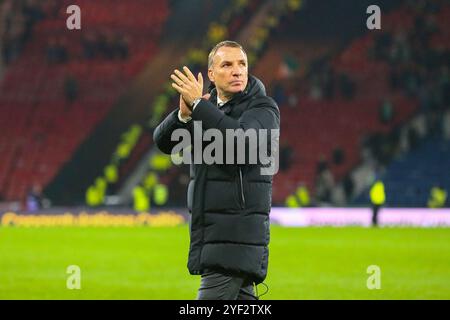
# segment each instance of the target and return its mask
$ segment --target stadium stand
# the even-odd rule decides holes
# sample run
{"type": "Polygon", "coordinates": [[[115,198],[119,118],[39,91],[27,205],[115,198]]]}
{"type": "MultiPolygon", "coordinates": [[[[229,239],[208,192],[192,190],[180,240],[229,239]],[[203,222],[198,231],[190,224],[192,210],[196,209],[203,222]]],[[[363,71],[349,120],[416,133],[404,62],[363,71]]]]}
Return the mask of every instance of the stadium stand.
{"type": "MultiPolygon", "coordinates": [[[[281,170],[275,177],[273,189],[273,204],[280,205],[301,186],[309,193],[307,204],[333,203],[328,190],[347,180],[353,169],[362,162],[364,149],[379,138],[383,141],[395,138],[396,134],[419,113],[436,116],[439,112],[429,98],[427,88],[435,85],[429,79],[437,76],[446,78],[442,63],[448,55],[449,32],[446,26],[450,12],[448,3],[444,1],[403,2],[402,6],[383,14],[383,30],[347,35],[345,39],[320,39],[309,47],[295,42],[299,39],[295,23],[304,8],[302,1],[288,1],[274,5],[277,10],[260,10],[271,1],[236,1],[233,10],[223,10],[223,17],[210,24],[201,43],[194,42],[182,60],[195,71],[203,70],[208,50],[213,44],[226,38],[243,39],[247,49],[254,73],[265,81],[268,92],[280,103],[282,124],[280,162],[281,170]],[[245,29],[251,29],[253,37],[245,39],[245,29]],[[289,29],[296,41],[289,41],[289,29]],[[422,61],[435,62],[432,67],[422,61]],[[252,13],[255,21],[246,18],[252,13]]],[[[83,9],[83,25],[89,27],[89,33],[66,32],[57,26],[65,24],[67,1],[58,2],[57,10],[49,4],[44,10],[44,17],[33,25],[33,30],[16,59],[9,62],[0,87],[0,125],[6,133],[0,138],[0,151],[4,158],[0,165],[0,195],[9,200],[23,199],[28,188],[36,183],[48,186],[80,147],[104,121],[111,108],[126,91],[131,81],[158,52],[158,38],[169,13],[169,1],[130,1],[108,0],[94,1],[83,0],[78,3],[83,9]]],[[[138,123],[130,121],[118,134],[103,162],[79,189],[95,185],[98,178],[107,176],[106,167],[115,179],[106,179],[108,191],[117,192],[152,148],[151,131],[172,106],[177,104],[177,98],[166,84],[158,89],[151,104],[146,101],[148,119],[138,123]]],[[[171,166],[158,170],[152,157],[140,181],[144,186],[148,177],[170,187],[170,191],[183,189],[185,182],[185,169],[171,166]]],[[[180,194],[170,194],[168,204],[184,205],[180,194]]],[[[388,164],[392,157],[379,154],[372,157],[382,165],[388,164]]],[[[57,189],[65,180],[63,174],[53,188],[57,189]]],[[[156,159],[160,156],[156,151],[153,155],[156,159]]],[[[120,119],[119,111],[115,118],[120,119]]]]}
{"type": "MultiPolygon", "coordinates": [[[[430,195],[430,191],[434,186],[439,186],[446,190],[450,190],[450,143],[441,137],[435,137],[431,136],[423,140],[417,148],[395,160],[387,166],[386,171],[380,175],[384,182],[386,187],[386,205],[392,207],[426,207],[430,195]]],[[[368,189],[353,202],[353,205],[364,205],[367,201],[368,189]]]]}
{"type": "MultiPolygon", "coordinates": [[[[342,73],[358,84],[354,95],[350,100],[335,95],[330,100],[327,96],[328,82],[319,83],[319,99],[312,89],[309,96],[297,97],[300,102],[293,110],[283,109],[282,125],[287,141],[293,146],[294,152],[292,169],[275,176],[274,201],[281,201],[289,189],[294,190],[301,180],[314,192],[317,185],[316,165],[321,154],[329,164],[332,180],[329,184],[331,189],[335,182],[343,179],[353,167],[361,161],[361,149],[366,141],[373,135],[383,135],[395,138],[393,132],[419,112],[433,112],[424,110],[424,96],[430,93],[425,85],[421,88],[414,83],[409,87],[411,81],[420,81],[431,84],[429,79],[446,70],[439,69],[445,66],[445,44],[437,39],[443,39],[449,36],[442,17],[448,16],[448,2],[434,3],[426,2],[423,8],[418,4],[407,4],[383,17],[383,31],[379,33],[374,32],[368,33],[355,40],[341,53],[330,60],[330,67],[325,69],[326,80],[342,73]],[[342,165],[333,165],[332,157],[333,147],[340,146],[346,157],[342,165]],[[425,60],[435,62],[434,66],[424,65],[422,57],[428,54],[434,54],[436,58],[425,60]],[[388,119],[384,119],[381,106],[387,101],[390,109],[388,119]],[[415,78],[414,71],[422,68],[423,74],[415,78]],[[408,54],[399,58],[401,50],[405,50],[408,54]],[[400,77],[394,83],[394,76],[400,77]],[[384,44],[386,38],[391,40],[384,44]]],[[[313,89],[316,83],[311,81],[305,85],[313,89]]],[[[315,200],[331,203],[329,197],[315,200]]]]}
{"type": "Polygon", "coordinates": [[[0,112],[8,116],[1,118],[1,125],[5,134],[0,139],[0,145],[6,156],[2,163],[0,182],[0,192],[8,200],[21,200],[32,183],[47,184],[70,157],[79,145],[103,118],[119,95],[125,90],[127,83],[157,51],[156,43],[163,23],[168,15],[167,1],[112,1],[100,1],[79,1],[78,5],[83,8],[83,27],[90,30],[88,34],[74,31],[69,33],[64,29],[66,16],[65,9],[71,1],[58,2],[59,9],[55,17],[47,11],[47,18],[35,25],[33,35],[24,47],[23,53],[8,67],[0,88],[0,112]],[[88,90],[94,86],[97,90],[88,90]],[[104,10],[107,6],[110,10],[104,10]]]}

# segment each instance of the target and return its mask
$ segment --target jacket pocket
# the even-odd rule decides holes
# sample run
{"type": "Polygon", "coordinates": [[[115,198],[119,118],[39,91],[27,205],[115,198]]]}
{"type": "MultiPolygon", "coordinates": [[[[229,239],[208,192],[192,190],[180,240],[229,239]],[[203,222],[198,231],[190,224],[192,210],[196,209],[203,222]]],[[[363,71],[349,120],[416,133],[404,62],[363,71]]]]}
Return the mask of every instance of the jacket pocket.
{"type": "Polygon", "coordinates": [[[238,180],[237,178],[238,184],[238,193],[240,208],[244,209],[245,207],[246,200],[245,199],[244,189],[243,180],[243,176],[241,167],[238,166],[238,174],[237,172],[238,180]]]}
{"type": "Polygon", "coordinates": [[[194,191],[195,183],[194,185],[195,180],[190,180],[189,185],[188,183],[187,198],[187,206],[190,214],[191,212],[192,214],[193,203],[194,195],[194,191]]]}

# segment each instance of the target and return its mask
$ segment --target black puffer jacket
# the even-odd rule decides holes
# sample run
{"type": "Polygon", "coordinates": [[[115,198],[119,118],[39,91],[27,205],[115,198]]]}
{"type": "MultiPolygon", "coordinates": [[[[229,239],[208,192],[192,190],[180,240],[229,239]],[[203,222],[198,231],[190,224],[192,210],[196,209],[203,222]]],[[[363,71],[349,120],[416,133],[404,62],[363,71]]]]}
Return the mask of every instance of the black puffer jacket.
{"type": "MultiPolygon", "coordinates": [[[[188,268],[191,274],[201,274],[205,269],[231,272],[249,276],[257,283],[263,282],[267,274],[270,225],[269,215],[271,207],[272,185],[272,175],[261,175],[262,164],[251,164],[247,163],[239,165],[221,164],[191,164],[191,179],[188,189],[188,208],[192,215],[190,226],[190,246],[188,268]]],[[[263,84],[255,77],[249,76],[247,88],[221,107],[217,108],[217,96],[216,89],[212,89],[209,101],[202,100],[191,114],[194,121],[202,121],[202,129],[216,128],[221,130],[230,129],[279,129],[280,119],[279,109],[274,100],[266,96],[263,84]]],[[[162,152],[171,153],[172,149],[178,142],[171,142],[171,135],[174,130],[180,128],[190,129],[193,138],[193,121],[185,124],[178,120],[178,109],[168,115],[154,131],[154,140],[162,152]]]]}

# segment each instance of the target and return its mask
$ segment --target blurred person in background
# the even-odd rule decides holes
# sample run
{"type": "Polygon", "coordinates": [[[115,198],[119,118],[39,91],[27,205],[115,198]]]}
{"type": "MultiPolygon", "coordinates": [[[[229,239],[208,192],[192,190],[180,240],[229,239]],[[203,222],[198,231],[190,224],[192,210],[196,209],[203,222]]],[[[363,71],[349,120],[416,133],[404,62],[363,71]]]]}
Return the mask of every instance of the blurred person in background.
{"type": "Polygon", "coordinates": [[[292,148],[289,144],[285,143],[281,143],[283,144],[280,147],[280,170],[283,171],[287,171],[291,167],[293,156],[293,152],[294,152],[292,148]]]}
{"type": "Polygon", "coordinates": [[[435,185],[430,191],[430,195],[429,197],[428,204],[427,204],[429,208],[442,208],[446,206],[447,197],[447,193],[445,189],[440,185],[435,185]]]}
{"type": "Polygon", "coordinates": [[[385,203],[385,187],[383,182],[379,179],[377,179],[372,186],[370,190],[370,198],[372,206],[372,226],[377,228],[378,224],[378,214],[380,209],[385,203]]]}
{"type": "Polygon", "coordinates": [[[136,212],[149,212],[150,208],[150,199],[145,189],[142,185],[138,185],[134,187],[133,192],[133,207],[136,212]]]}
{"type": "Polygon", "coordinates": [[[42,190],[42,186],[39,184],[35,183],[29,190],[26,196],[26,210],[29,212],[35,212],[40,210],[44,208],[48,208],[50,204],[49,203],[49,202],[45,197],[42,190]]]}
{"type": "Polygon", "coordinates": [[[316,169],[315,188],[316,192],[315,197],[318,203],[326,204],[331,202],[331,193],[335,183],[333,175],[329,167],[328,163],[323,155],[321,155],[319,161],[317,162],[316,169]]]}
{"type": "Polygon", "coordinates": [[[379,110],[379,119],[380,123],[387,125],[388,124],[393,120],[394,116],[394,108],[390,99],[387,98],[386,97],[380,105],[379,110]]]}
{"type": "Polygon", "coordinates": [[[77,100],[78,96],[79,88],[77,79],[72,75],[67,75],[64,81],[64,93],[66,100],[69,104],[71,104],[77,100]]]}

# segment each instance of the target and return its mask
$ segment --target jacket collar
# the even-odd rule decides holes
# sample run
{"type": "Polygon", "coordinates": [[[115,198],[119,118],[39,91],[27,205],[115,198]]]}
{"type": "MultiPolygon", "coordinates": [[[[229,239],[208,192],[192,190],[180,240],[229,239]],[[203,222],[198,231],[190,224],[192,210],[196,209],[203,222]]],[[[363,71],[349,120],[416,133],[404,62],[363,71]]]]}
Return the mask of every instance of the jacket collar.
{"type": "MultiPolygon", "coordinates": [[[[236,94],[229,100],[220,107],[220,109],[237,104],[250,97],[256,95],[266,95],[264,86],[260,80],[253,75],[249,75],[247,85],[244,90],[236,94]]],[[[217,105],[217,90],[215,85],[212,82],[209,86],[208,91],[212,96],[208,100],[217,105]]]]}

